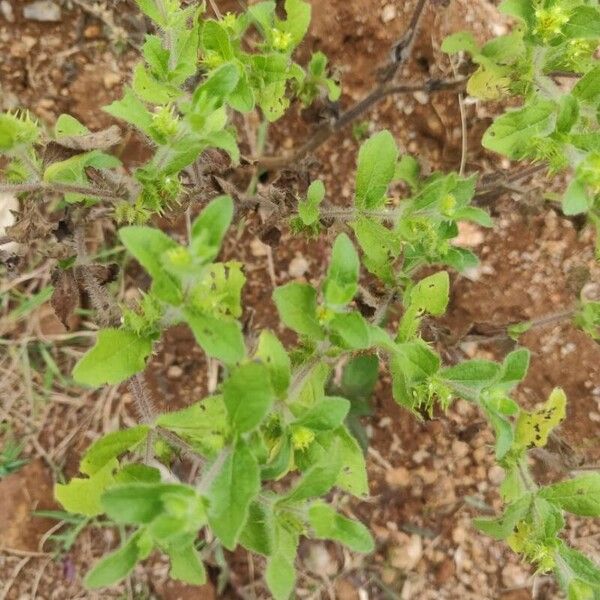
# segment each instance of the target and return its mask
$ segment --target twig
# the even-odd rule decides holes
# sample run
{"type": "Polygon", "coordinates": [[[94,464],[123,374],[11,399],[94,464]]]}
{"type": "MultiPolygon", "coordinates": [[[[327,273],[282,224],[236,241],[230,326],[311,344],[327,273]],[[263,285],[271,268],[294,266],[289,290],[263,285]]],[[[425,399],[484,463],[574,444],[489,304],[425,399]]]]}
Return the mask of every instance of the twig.
{"type": "Polygon", "coordinates": [[[209,0],[209,3],[218,20],[222,20],[222,16],[220,11],[215,1],[216,0],[209,0]]]}
{"type": "Polygon", "coordinates": [[[111,201],[127,199],[121,196],[105,191],[97,190],[89,187],[70,184],[58,183],[36,182],[31,183],[13,184],[0,184],[0,193],[10,193],[14,194],[38,192],[43,192],[43,191],[63,194],[70,193],[74,193],[111,201]]]}
{"type": "Polygon", "coordinates": [[[256,163],[259,168],[270,170],[277,170],[300,161],[307,155],[315,151],[331,136],[349,125],[373,106],[389,95],[406,94],[422,91],[430,93],[463,89],[466,84],[466,78],[451,80],[432,80],[418,84],[404,84],[382,83],[368,95],[342,114],[334,121],[325,123],[317,129],[309,140],[291,155],[277,156],[265,156],[257,159],[256,163]]]}
{"type": "Polygon", "coordinates": [[[427,0],[418,0],[407,29],[402,37],[394,46],[392,52],[392,58],[390,64],[385,67],[382,71],[382,81],[387,82],[392,80],[396,74],[398,70],[410,57],[419,27],[422,15],[423,15],[427,0]]]}
{"type": "MultiPolygon", "coordinates": [[[[572,308],[556,312],[523,322],[528,325],[527,331],[534,329],[543,327],[571,319],[577,310],[572,308]]],[[[512,326],[518,325],[520,323],[512,323],[504,327],[504,331],[493,335],[477,334],[467,335],[458,341],[463,342],[467,342],[471,341],[489,343],[501,341],[509,339],[508,329],[512,326]]]]}

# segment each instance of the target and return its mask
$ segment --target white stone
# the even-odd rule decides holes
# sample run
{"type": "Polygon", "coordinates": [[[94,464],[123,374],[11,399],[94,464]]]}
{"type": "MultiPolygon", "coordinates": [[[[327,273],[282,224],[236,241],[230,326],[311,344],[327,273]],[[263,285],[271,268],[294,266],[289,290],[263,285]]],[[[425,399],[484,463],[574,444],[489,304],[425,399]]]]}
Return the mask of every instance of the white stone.
{"type": "Polygon", "coordinates": [[[397,14],[395,6],[393,4],[389,4],[384,7],[381,15],[381,19],[383,23],[387,23],[391,21],[396,18],[397,14]]]}
{"type": "Polygon", "coordinates": [[[59,5],[50,0],[39,0],[25,6],[23,9],[23,16],[27,19],[44,22],[57,22],[61,20],[61,10],[59,5]]]}

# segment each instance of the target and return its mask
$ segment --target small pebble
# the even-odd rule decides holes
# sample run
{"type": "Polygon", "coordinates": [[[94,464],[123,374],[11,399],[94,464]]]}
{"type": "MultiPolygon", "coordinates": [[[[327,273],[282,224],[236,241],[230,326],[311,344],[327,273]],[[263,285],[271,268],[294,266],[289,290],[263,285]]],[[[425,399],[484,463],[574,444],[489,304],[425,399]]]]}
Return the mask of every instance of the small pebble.
{"type": "Polygon", "coordinates": [[[121,77],[118,73],[108,72],[103,75],[103,84],[106,89],[111,89],[121,82],[121,77]]]}
{"type": "Polygon", "coordinates": [[[498,465],[493,465],[489,470],[487,475],[488,479],[492,484],[496,485],[500,485],[504,481],[505,475],[504,469],[498,465]]]}
{"type": "Polygon", "coordinates": [[[10,23],[14,23],[15,19],[13,10],[12,6],[8,0],[2,0],[0,3],[0,12],[6,21],[10,23]]]}
{"type": "Polygon", "coordinates": [[[25,6],[23,9],[23,15],[26,19],[44,22],[57,22],[61,20],[61,10],[58,4],[50,0],[39,0],[25,6]]]}
{"type": "Polygon", "coordinates": [[[422,538],[416,534],[409,536],[400,532],[398,535],[399,544],[389,550],[389,560],[391,565],[397,569],[404,572],[414,569],[420,560],[423,554],[422,538]]]}
{"type": "Polygon", "coordinates": [[[298,255],[291,260],[288,269],[289,275],[294,278],[298,278],[302,277],[306,274],[309,269],[309,264],[307,260],[302,256],[298,255]]]}
{"type": "Polygon", "coordinates": [[[387,23],[391,21],[396,18],[397,14],[395,6],[393,4],[389,4],[384,7],[381,15],[381,19],[383,23],[387,23]]]}
{"type": "Polygon", "coordinates": [[[168,378],[173,379],[178,379],[182,376],[183,372],[183,370],[180,366],[176,365],[173,365],[168,368],[167,374],[168,378]]]}
{"type": "Polygon", "coordinates": [[[388,485],[393,488],[406,487],[410,485],[411,479],[410,472],[405,467],[400,467],[386,472],[385,478],[388,485]]]}
{"type": "Polygon", "coordinates": [[[452,451],[453,455],[457,458],[462,458],[466,457],[469,453],[470,449],[469,445],[465,442],[458,440],[454,440],[452,443],[452,451]]]}

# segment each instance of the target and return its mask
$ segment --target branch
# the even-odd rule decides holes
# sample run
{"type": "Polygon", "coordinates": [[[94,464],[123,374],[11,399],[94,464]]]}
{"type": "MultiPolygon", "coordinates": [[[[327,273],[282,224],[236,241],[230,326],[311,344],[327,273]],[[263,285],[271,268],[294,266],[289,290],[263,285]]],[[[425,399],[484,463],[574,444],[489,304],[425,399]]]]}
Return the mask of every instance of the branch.
{"type": "Polygon", "coordinates": [[[60,183],[32,182],[33,183],[11,184],[0,184],[0,193],[9,193],[16,194],[37,192],[44,191],[63,194],[70,193],[75,193],[106,200],[113,201],[127,199],[107,191],[103,191],[84,186],[60,183]]]}
{"type": "Polygon", "coordinates": [[[291,155],[275,157],[271,156],[260,157],[256,161],[257,166],[266,170],[277,170],[301,160],[307,155],[320,147],[328,138],[346,127],[376,104],[388,96],[399,94],[409,94],[421,91],[429,93],[448,91],[459,91],[465,89],[467,77],[453,80],[432,80],[418,84],[402,84],[382,83],[373,91],[342,114],[335,121],[325,123],[316,130],[310,139],[291,155]]]}

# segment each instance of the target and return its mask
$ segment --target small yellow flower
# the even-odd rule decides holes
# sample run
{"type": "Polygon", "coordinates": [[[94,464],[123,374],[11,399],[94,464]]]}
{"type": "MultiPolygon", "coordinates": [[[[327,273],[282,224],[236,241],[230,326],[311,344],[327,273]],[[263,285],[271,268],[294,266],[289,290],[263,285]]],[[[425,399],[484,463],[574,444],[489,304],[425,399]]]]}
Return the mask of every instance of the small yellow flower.
{"type": "Polygon", "coordinates": [[[303,426],[298,426],[300,427],[295,428],[292,434],[292,443],[295,450],[306,450],[311,445],[315,438],[315,435],[313,431],[303,426]]]}
{"type": "Polygon", "coordinates": [[[292,35],[288,32],[284,32],[276,28],[272,28],[272,44],[275,49],[282,51],[287,51],[292,43],[292,35]]]}

